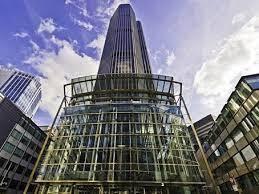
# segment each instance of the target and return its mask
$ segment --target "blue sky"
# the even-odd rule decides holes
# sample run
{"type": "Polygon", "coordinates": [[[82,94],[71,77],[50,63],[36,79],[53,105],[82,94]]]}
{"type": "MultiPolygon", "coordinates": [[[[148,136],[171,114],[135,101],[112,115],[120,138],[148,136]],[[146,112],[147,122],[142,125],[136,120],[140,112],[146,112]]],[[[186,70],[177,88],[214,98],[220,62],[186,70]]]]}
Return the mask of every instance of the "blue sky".
{"type": "Polygon", "coordinates": [[[71,78],[84,75],[95,74],[98,68],[100,58],[110,17],[120,3],[130,3],[135,11],[137,17],[142,23],[153,72],[173,76],[178,81],[183,82],[185,98],[193,119],[196,120],[210,113],[217,115],[225,103],[228,97],[235,86],[240,76],[259,72],[258,56],[259,52],[259,0],[151,0],[37,0],[1,0],[0,5],[0,43],[0,65],[11,68],[16,68],[41,77],[43,94],[41,105],[35,117],[35,121],[39,124],[49,124],[61,101],[63,84],[68,83],[71,78]]]}

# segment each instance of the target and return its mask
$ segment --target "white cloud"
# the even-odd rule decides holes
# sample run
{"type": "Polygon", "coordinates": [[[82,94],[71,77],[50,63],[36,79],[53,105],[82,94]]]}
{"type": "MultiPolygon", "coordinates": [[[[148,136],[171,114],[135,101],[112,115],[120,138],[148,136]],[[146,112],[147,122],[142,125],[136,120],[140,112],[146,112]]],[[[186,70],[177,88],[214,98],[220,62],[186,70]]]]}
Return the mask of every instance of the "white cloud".
{"type": "Polygon", "coordinates": [[[81,27],[82,27],[88,31],[91,31],[93,29],[93,25],[92,24],[88,22],[88,23],[78,20],[74,18],[74,23],[81,27]]]}
{"type": "Polygon", "coordinates": [[[235,24],[240,23],[245,21],[246,17],[247,16],[243,13],[239,13],[239,14],[234,15],[232,19],[232,24],[235,24]]]}
{"type": "Polygon", "coordinates": [[[86,1],[78,0],[65,0],[65,4],[68,5],[69,5],[69,4],[74,6],[76,8],[80,10],[79,13],[86,17],[89,17],[88,11],[87,10],[86,1]]]}
{"type": "Polygon", "coordinates": [[[70,43],[64,40],[60,40],[53,36],[50,41],[56,44],[59,48],[58,52],[42,50],[32,54],[31,56],[24,61],[24,63],[32,65],[34,69],[43,75],[42,80],[42,103],[40,104],[40,108],[45,111],[49,112],[51,116],[55,115],[63,96],[63,85],[69,82],[71,78],[92,74],[96,74],[98,66],[98,61],[84,54],[82,55],[77,54],[70,43]]]}
{"type": "Polygon", "coordinates": [[[214,109],[220,108],[218,104],[225,102],[227,98],[230,94],[240,77],[240,76],[254,73],[259,72],[258,56],[259,52],[259,17],[253,17],[239,30],[228,38],[213,58],[208,59],[202,66],[200,70],[196,73],[194,82],[194,86],[198,94],[202,95],[202,103],[214,109]]]}
{"type": "Polygon", "coordinates": [[[150,62],[152,65],[154,71],[153,73],[159,74],[163,74],[172,76],[173,71],[172,66],[176,58],[174,53],[173,50],[166,47],[164,46],[166,45],[162,45],[162,47],[157,50],[149,52],[150,62]],[[163,68],[160,67],[163,66],[163,68]]]}
{"type": "Polygon", "coordinates": [[[99,34],[96,39],[92,40],[87,46],[91,48],[94,48],[98,50],[99,55],[101,55],[101,52],[104,46],[105,40],[105,35],[103,34],[99,34]]]}
{"type": "Polygon", "coordinates": [[[172,65],[175,59],[175,56],[173,51],[170,52],[169,49],[167,52],[166,63],[168,66],[172,65]]]}
{"type": "Polygon", "coordinates": [[[24,38],[29,36],[28,33],[24,32],[19,32],[21,33],[15,33],[13,36],[21,38],[24,38]]]}
{"type": "Polygon", "coordinates": [[[53,20],[52,18],[45,18],[47,19],[42,19],[39,26],[37,31],[38,33],[47,32],[51,33],[55,31],[56,29],[56,25],[53,20]]]}
{"type": "Polygon", "coordinates": [[[32,49],[35,51],[37,51],[41,48],[36,44],[38,43],[33,42],[35,41],[30,40],[30,44],[32,45],[32,49]]]}

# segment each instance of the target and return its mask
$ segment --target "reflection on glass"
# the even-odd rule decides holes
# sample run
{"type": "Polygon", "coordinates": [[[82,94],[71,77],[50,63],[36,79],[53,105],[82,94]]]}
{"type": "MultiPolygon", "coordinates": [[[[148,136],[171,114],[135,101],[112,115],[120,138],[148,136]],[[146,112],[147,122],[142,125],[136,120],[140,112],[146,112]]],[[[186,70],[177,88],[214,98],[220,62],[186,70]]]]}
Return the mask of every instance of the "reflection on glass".
{"type": "Polygon", "coordinates": [[[232,147],[234,145],[234,141],[230,138],[227,138],[225,141],[226,146],[228,149],[232,147]]]}
{"type": "Polygon", "coordinates": [[[242,150],[242,153],[246,161],[248,161],[256,157],[256,156],[250,145],[247,146],[247,147],[242,150]]]}
{"type": "Polygon", "coordinates": [[[233,158],[234,162],[235,162],[236,166],[240,166],[240,165],[244,164],[244,161],[242,157],[238,152],[233,158]]]}
{"type": "Polygon", "coordinates": [[[233,138],[235,142],[236,142],[244,136],[242,132],[239,130],[235,130],[232,135],[233,138]]]}

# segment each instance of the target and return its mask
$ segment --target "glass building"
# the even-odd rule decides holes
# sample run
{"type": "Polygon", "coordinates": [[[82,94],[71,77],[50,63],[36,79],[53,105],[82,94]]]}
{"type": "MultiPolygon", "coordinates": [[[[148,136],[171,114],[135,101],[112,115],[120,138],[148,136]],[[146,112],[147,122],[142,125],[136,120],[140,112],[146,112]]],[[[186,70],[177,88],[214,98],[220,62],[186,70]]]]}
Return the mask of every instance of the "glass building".
{"type": "MultiPolygon", "coordinates": [[[[199,139],[205,150],[206,150],[208,146],[207,143],[205,145],[204,143],[207,138],[212,126],[213,126],[214,122],[215,122],[213,116],[210,114],[206,116],[199,120],[194,123],[193,124],[199,139]]],[[[188,127],[190,133],[191,139],[191,140],[194,145],[195,150],[197,150],[199,149],[198,144],[196,140],[193,132],[191,126],[188,127]]]]}
{"type": "Polygon", "coordinates": [[[235,89],[230,96],[226,104],[223,108],[220,115],[217,118],[208,137],[209,148],[206,153],[211,169],[222,192],[223,193],[231,193],[237,189],[241,190],[245,193],[259,193],[259,102],[259,74],[242,77],[238,83],[235,89]]]}
{"type": "Polygon", "coordinates": [[[41,85],[39,79],[33,76],[26,73],[21,72],[2,68],[0,70],[0,91],[16,105],[17,105],[24,114],[29,117],[32,117],[35,113],[38,108],[39,103],[41,99],[41,85]]]}
{"type": "MultiPolygon", "coordinates": [[[[1,133],[0,140],[0,193],[14,194],[13,193],[19,194],[23,193],[23,189],[24,190],[35,163],[42,148],[43,143],[46,137],[45,133],[39,129],[32,120],[24,115],[9,99],[5,97],[0,93],[0,129],[1,133]]],[[[33,193],[34,185],[31,185],[27,193],[33,193]]]]}
{"type": "Polygon", "coordinates": [[[143,33],[140,23],[136,22],[134,12],[130,5],[125,4],[119,6],[112,18],[110,23],[98,73],[97,75],[75,78],[68,84],[64,86],[64,98],[53,124],[54,127],[52,141],[43,160],[40,173],[36,181],[38,193],[64,193],[99,194],[141,194],[198,193],[199,188],[204,184],[201,173],[190,138],[185,117],[187,112],[182,96],[182,84],[175,81],[172,77],[152,74],[145,45],[143,33]]]}

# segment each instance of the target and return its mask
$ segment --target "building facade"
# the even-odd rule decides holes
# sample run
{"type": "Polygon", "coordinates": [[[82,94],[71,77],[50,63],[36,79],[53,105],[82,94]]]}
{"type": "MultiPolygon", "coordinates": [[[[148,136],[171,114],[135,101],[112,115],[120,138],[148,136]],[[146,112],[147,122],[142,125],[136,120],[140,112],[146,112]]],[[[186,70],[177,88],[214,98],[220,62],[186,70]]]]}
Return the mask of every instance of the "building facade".
{"type": "Polygon", "coordinates": [[[2,68],[0,70],[0,91],[16,105],[22,110],[24,114],[25,114],[29,117],[32,117],[35,113],[38,108],[40,100],[41,100],[41,85],[38,79],[35,77],[31,75],[21,72],[2,68]]]}
{"type": "Polygon", "coordinates": [[[139,74],[147,73],[151,73],[151,69],[142,28],[141,23],[136,21],[135,14],[131,6],[128,6],[127,4],[121,4],[112,17],[109,26],[102,55],[98,72],[98,74],[117,73],[141,73],[139,74]]]}
{"type": "Polygon", "coordinates": [[[226,105],[222,109],[221,113],[216,120],[209,135],[208,142],[210,147],[207,151],[206,154],[217,183],[224,194],[231,193],[238,190],[241,190],[245,193],[259,193],[259,114],[259,74],[242,77],[238,83],[234,91],[229,98],[226,105]]]}
{"type": "Polygon", "coordinates": [[[146,193],[150,194],[189,193],[198,193],[200,186],[204,184],[198,162],[195,157],[195,152],[191,142],[183,112],[182,84],[167,76],[151,74],[151,70],[144,40],[143,32],[140,23],[136,22],[134,12],[130,5],[126,4],[118,7],[113,16],[110,23],[98,73],[98,75],[75,78],[68,84],[64,86],[64,99],[58,114],[58,119],[54,121],[53,140],[49,147],[41,167],[41,171],[36,181],[38,185],[38,193],[57,193],[118,194],[135,194],[146,193]]]}
{"type": "MultiPolygon", "coordinates": [[[[195,129],[199,139],[201,143],[204,147],[205,151],[206,150],[208,146],[207,147],[207,142],[205,142],[212,127],[214,123],[214,119],[212,115],[210,114],[208,115],[194,123],[194,127],[195,129]]],[[[188,128],[190,132],[191,140],[194,145],[195,150],[197,150],[199,149],[198,144],[196,140],[192,130],[190,126],[188,128]]]]}
{"type": "MultiPolygon", "coordinates": [[[[9,194],[18,193],[16,194],[22,193],[25,187],[29,177],[31,173],[40,151],[44,140],[46,136],[31,120],[31,119],[24,115],[9,99],[5,97],[0,93],[0,129],[1,133],[0,140],[0,193],[11,193],[9,194]]],[[[28,193],[32,193],[34,189],[33,184],[29,189],[28,193]]]]}

